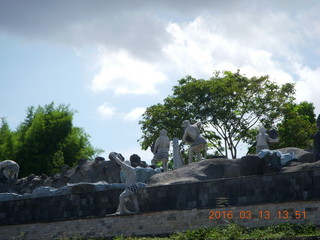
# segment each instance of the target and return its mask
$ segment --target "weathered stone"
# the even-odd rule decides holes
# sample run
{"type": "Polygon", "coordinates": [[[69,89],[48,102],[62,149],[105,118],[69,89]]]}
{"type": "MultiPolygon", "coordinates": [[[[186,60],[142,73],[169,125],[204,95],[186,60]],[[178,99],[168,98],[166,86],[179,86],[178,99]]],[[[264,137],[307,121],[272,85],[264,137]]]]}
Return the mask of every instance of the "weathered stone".
{"type": "Polygon", "coordinates": [[[2,172],[2,173],[7,180],[16,179],[18,178],[19,170],[19,166],[15,161],[9,160],[5,160],[0,162],[0,172],[2,172]]]}
{"type": "Polygon", "coordinates": [[[319,168],[320,168],[320,160],[315,162],[310,163],[306,163],[294,164],[290,166],[282,168],[281,171],[282,172],[294,172],[308,170],[319,168]]]}
{"type": "Polygon", "coordinates": [[[98,163],[106,161],[105,160],[105,158],[99,156],[95,158],[95,162],[98,163]]]}
{"type": "Polygon", "coordinates": [[[240,160],[240,174],[241,176],[260,175],[265,173],[266,165],[266,163],[264,159],[262,159],[255,155],[249,155],[242,157],[240,160]]]}
{"type": "Polygon", "coordinates": [[[239,160],[230,160],[222,158],[223,159],[210,159],[192,163],[175,170],[157,174],[151,177],[149,181],[148,186],[171,185],[171,184],[197,182],[207,180],[222,178],[226,178],[235,177],[239,176],[239,160]]]}

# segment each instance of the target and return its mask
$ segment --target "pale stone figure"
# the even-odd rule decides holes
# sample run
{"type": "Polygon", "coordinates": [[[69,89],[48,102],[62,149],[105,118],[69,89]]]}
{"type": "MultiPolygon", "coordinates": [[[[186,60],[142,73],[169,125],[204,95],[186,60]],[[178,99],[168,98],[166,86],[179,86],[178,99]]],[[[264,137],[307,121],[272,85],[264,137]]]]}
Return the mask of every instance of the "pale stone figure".
{"type": "Polygon", "coordinates": [[[160,136],[157,139],[154,146],[153,152],[154,156],[151,162],[152,165],[156,165],[158,161],[162,161],[164,171],[167,171],[168,169],[168,162],[170,145],[170,141],[167,135],[167,131],[164,129],[163,128],[160,132],[160,136]]]}
{"type": "Polygon", "coordinates": [[[184,162],[181,155],[179,143],[179,139],[177,138],[173,138],[172,143],[173,141],[173,169],[177,169],[183,166],[184,164],[184,162]]]}
{"type": "Polygon", "coordinates": [[[256,153],[258,154],[261,150],[265,149],[269,149],[269,143],[277,143],[279,140],[279,138],[274,139],[270,138],[270,137],[266,131],[267,130],[263,127],[262,126],[259,130],[259,133],[256,138],[257,143],[256,148],[256,153]]]}
{"type": "Polygon", "coordinates": [[[120,194],[119,199],[119,205],[116,214],[123,214],[127,213],[125,207],[125,200],[130,197],[132,197],[136,213],[137,212],[139,212],[139,209],[137,197],[138,187],[136,177],[136,172],[134,167],[130,166],[130,162],[128,161],[124,162],[119,159],[115,153],[110,153],[110,157],[113,159],[120,165],[122,169],[125,173],[125,179],[126,189],[120,194]]]}
{"type": "Polygon", "coordinates": [[[201,151],[204,151],[204,158],[206,158],[206,151],[207,143],[205,139],[201,136],[200,132],[201,126],[201,122],[198,122],[192,125],[191,125],[189,120],[185,120],[181,126],[185,128],[184,133],[182,140],[183,141],[191,145],[189,149],[189,158],[188,163],[190,164],[193,160],[193,156],[194,152],[195,152],[197,156],[197,160],[200,161],[201,159],[201,151]]]}
{"type": "Polygon", "coordinates": [[[1,162],[0,163],[0,171],[2,171],[5,178],[9,180],[12,179],[17,179],[18,177],[19,169],[19,165],[15,162],[11,160],[5,160],[1,162]]]}

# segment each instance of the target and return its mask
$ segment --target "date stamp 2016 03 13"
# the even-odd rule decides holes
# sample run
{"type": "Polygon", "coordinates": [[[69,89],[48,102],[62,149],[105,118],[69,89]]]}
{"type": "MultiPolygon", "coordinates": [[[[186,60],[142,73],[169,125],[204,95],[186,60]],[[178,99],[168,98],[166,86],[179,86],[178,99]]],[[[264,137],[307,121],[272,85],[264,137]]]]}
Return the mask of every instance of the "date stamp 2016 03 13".
{"type": "Polygon", "coordinates": [[[281,210],[273,212],[268,210],[252,211],[248,210],[244,211],[233,211],[229,210],[231,211],[209,211],[209,216],[207,217],[211,220],[218,219],[234,219],[234,218],[246,220],[245,219],[249,220],[252,219],[285,219],[283,220],[290,219],[306,219],[307,215],[306,211],[295,211],[281,210]]]}

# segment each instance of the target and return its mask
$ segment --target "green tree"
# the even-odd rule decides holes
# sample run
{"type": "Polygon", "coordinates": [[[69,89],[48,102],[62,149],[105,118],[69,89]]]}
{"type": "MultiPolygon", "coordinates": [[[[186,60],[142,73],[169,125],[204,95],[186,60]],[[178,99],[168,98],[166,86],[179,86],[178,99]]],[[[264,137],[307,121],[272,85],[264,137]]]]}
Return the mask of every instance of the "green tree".
{"type": "MultiPolygon", "coordinates": [[[[52,174],[57,172],[62,165],[66,164],[70,166],[74,166],[80,158],[90,158],[101,152],[101,150],[93,148],[89,141],[89,136],[81,128],[75,127],[72,124],[74,112],[67,106],[63,104],[55,107],[53,101],[52,103],[39,108],[30,107],[27,111],[27,116],[25,119],[12,134],[11,140],[13,143],[13,153],[10,158],[16,161],[20,166],[21,176],[25,176],[32,173],[37,174],[52,174]]],[[[1,157],[5,158],[8,147],[1,149],[1,157]]],[[[2,128],[6,129],[6,124],[2,122],[2,128]]]]}
{"type": "Polygon", "coordinates": [[[189,76],[178,81],[178,85],[173,87],[173,94],[164,99],[163,104],[153,105],[146,110],[140,123],[143,135],[139,141],[143,149],[147,149],[156,138],[161,128],[167,129],[170,137],[182,137],[182,133],[181,124],[183,120],[190,119],[191,121],[200,120],[204,123],[204,129],[203,134],[209,141],[211,147],[221,154],[228,156],[228,150],[232,158],[236,158],[237,154],[237,147],[241,141],[246,141],[251,137],[249,130],[260,123],[267,127],[272,125],[275,121],[281,117],[282,110],[286,104],[293,101],[294,88],[294,84],[285,84],[280,86],[269,80],[269,76],[256,77],[248,78],[238,72],[234,73],[227,71],[223,73],[215,72],[213,77],[208,80],[196,79],[189,76]]]}
{"type": "Polygon", "coordinates": [[[5,118],[1,118],[0,137],[0,159],[4,159],[3,160],[7,159],[11,159],[13,156],[13,142],[12,135],[13,135],[5,118]]]}
{"type": "Polygon", "coordinates": [[[312,147],[312,138],[313,134],[317,131],[316,124],[316,116],[314,112],[315,108],[313,104],[305,101],[298,104],[294,103],[286,105],[284,112],[284,116],[282,121],[278,124],[279,138],[279,142],[272,147],[275,148],[295,147],[304,149],[312,147]]]}

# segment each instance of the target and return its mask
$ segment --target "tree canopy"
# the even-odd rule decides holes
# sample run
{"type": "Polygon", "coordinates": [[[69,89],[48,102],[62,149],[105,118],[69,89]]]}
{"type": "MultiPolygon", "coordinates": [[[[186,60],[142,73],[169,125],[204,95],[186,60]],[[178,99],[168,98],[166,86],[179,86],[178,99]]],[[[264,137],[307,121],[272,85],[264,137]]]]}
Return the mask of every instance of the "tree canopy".
{"type": "Polygon", "coordinates": [[[24,121],[19,125],[15,131],[11,131],[6,120],[2,118],[2,122],[0,130],[0,160],[11,159],[16,161],[20,166],[21,175],[25,176],[32,173],[37,174],[51,174],[57,172],[62,165],[74,166],[80,158],[85,158],[89,159],[102,150],[93,148],[89,141],[89,135],[86,134],[83,129],[73,126],[73,118],[74,112],[65,105],[60,105],[55,107],[53,102],[45,106],[33,107],[29,107],[27,111],[27,115],[24,121]]]}
{"type": "Polygon", "coordinates": [[[215,72],[212,78],[207,80],[201,79],[196,79],[190,76],[179,80],[177,85],[173,87],[173,93],[164,99],[163,103],[154,105],[147,108],[140,123],[143,135],[139,141],[143,149],[147,149],[154,142],[162,128],[167,129],[169,137],[178,137],[181,139],[183,132],[181,125],[182,121],[187,119],[192,121],[201,120],[204,126],[203,133],[205,138],[210,142],[209,146],[214,149],[217,153],[227,156],[230,151],[232,159],[237,157],[237,147],[241,141],[246,141],[253,138],[249,130],[258,124],[262,124],[267,128],[271,127],[281,117],[286,105],[290,103],[294,100],[294,85],[289,83],[282,85],[278,85],[270,80],[268,76],[255,77],[249,78],[242,74],[238,71],[234,73],[227,71],[224,72],[215,72]]]}
{"type": "Polygon", "coordinates": [[[295,147],[304,149],[307,148],[312,148],[312,138],[314,134],[317,130],[316,125],[316,116],[314,113],[315,108],[313,104],[305,101],[299,103],[287,104],[284,110],[284,115],[283,120],[279,123],[277,127],[279,132],[279,142],[273,146],[274,148],[295,147]]]}

